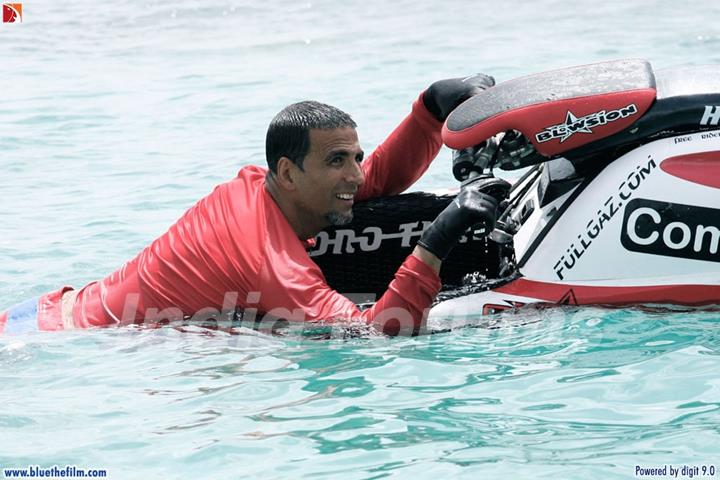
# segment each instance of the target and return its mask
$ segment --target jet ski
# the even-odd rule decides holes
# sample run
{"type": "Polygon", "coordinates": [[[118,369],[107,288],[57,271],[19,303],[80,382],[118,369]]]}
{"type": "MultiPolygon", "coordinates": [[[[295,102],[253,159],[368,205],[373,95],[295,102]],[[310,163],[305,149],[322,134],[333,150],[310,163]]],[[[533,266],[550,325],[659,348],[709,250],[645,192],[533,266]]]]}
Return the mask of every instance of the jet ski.
{"type": "MultiPolygon", "coordinates": [[[[453,150],[453,174],[458,181],[502,171],[527,169],[514,183],[507,201],[502,204],[496,229],[487,237],[470,230],[443,264],[441,274],[443,289],[430,312],[430,318],[486,315],[531,304],[603,305],[662,304],[695,306],[720,304],[720,66],[685,67],[655,71],[646,60],[632,59],[591,64],[535,74],[503,82],[465,101],[449,116],[443,128],[443,142],[453,150]]],[[[454,196],[416,192],[366,201],[354,206],[354,223],[321,231],[310,255],[322,269],[330,285],[359,303],[372,302],[384,292],[401,262],[410,253],[422,232],[454,196]]]]}

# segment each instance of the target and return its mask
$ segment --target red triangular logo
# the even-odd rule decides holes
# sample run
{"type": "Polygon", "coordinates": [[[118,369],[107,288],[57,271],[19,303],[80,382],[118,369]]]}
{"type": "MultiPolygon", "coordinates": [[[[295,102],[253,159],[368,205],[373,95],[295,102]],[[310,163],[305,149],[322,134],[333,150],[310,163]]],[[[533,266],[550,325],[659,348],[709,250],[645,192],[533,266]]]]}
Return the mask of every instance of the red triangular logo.
{"type": "Polygon", "coordinates": [[[578,305],[578,303],[574,293],[572,289],[570,289],[558,302],[558,304],[563,305],[578,305]]]}

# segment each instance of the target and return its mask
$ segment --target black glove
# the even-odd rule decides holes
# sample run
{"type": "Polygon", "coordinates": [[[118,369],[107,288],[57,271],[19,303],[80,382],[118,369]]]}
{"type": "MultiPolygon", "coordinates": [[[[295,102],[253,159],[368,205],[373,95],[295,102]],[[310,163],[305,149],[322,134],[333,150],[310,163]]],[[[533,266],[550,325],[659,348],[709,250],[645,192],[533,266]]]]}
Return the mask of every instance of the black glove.
{"type": "Polygon", "coordinates": [[[480,92],[495,85],[494,77],[483,74],[477,74],[463,78],[459,78],[447,79],[434,82],[423,94],[423,103],[430,113],[439,121],[444,122],[452,111],[459,105],[466,100],[480,92]]]}
{"type": "Polygon", "coordinates": [[[495,226],[498,202],[506,198],[510,188],[510,184],[504,180],[493,177],[475,177],[464,184],[456,198],[441,212],[435,220],[423,233],[418,243],[419,244],[442,260],[446,258],[464,233],[471,227],[479,223],[487,235],[495,226]]]}

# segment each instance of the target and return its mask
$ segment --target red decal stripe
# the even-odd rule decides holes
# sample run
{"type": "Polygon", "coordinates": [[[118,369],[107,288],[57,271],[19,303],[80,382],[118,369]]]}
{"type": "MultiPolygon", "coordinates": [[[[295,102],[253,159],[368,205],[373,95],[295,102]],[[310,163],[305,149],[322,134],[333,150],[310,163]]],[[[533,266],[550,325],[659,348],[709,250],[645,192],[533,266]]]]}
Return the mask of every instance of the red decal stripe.
{"type": "Polygon", "coordinates": [[[701,152],[671,157],[666,159],[661,162],[660,167],[663,171],[673,176],[695,183],[706,186],[720,189],[720,151],[713,151],[709,152],[701,152]]]}
{"type": "Polygon", "coordinates": [[[622,305],[644,303],[654,303],[688,305],[699,305],[720,304],[720,285],[668,285],[613,287],[607,286],[594,286],[550,283],[521,278],[494,290],[494,291],[507,294],[537,298],[552,303],[569,303],[563,301],[571,291],[578,305],[603,304],[617,304],[622,305]]]}

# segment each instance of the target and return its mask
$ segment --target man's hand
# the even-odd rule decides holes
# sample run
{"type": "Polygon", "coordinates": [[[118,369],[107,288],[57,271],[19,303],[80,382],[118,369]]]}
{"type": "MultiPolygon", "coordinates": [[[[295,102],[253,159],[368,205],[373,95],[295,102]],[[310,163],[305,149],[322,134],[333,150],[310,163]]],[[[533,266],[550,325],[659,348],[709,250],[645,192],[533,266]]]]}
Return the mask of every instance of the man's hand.
{"type": "Polygon", "coordinates": [[[492,177],[477,177],[465,184],[458,195],[423,233],[418,244],[442,260],[446,258],[464,233],[472,226],[479,225],[487,235],[493,230],[496,220],[498,203],[506,197],[510,188],[510,184],[504,180],[492,177]]]}
{"type": "Polygon", "coordinates": [[[423,93],[423,102],[425,106],[435,118],[442,122],[444,122],[452,111],[459,105],[466,100],[480,92],[495,85],[494,77],[483,74],[477,74],[463,78],[457,78],[441,80],[434,83],[423,93]]]}

